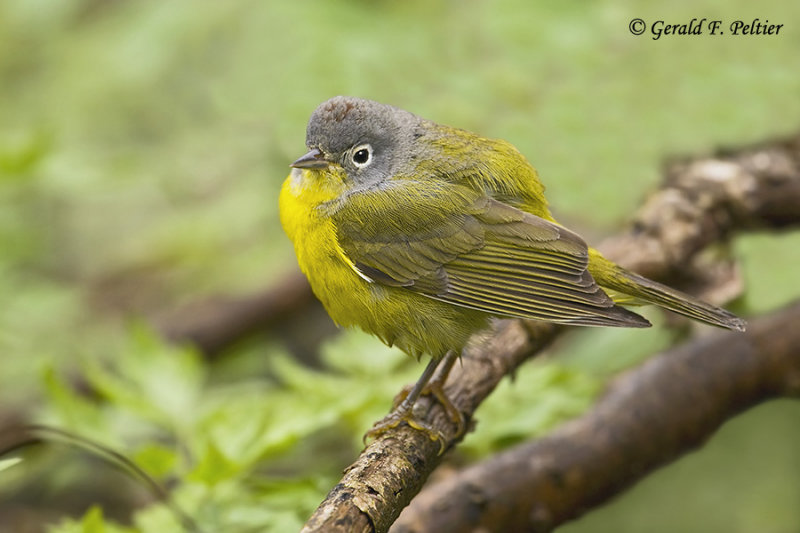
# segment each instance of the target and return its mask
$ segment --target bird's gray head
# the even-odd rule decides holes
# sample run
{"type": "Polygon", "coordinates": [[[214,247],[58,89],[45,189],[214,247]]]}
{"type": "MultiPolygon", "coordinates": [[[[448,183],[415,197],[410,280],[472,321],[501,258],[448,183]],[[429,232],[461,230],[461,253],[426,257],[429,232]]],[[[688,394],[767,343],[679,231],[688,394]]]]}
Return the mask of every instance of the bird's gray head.
{"type": "Polygon", "coordinates": [[[422,119],[408,112],[392,106],[360,98],[337,96],[319,105],[311,116],[307,127],[306,144],[311,151],[291,165],[300,168],[323,168],[332,163],[340,165],[355,182],[365,185],[375,184],[394,174],[401,165],[409,159],[414,138],[422,119]]]}

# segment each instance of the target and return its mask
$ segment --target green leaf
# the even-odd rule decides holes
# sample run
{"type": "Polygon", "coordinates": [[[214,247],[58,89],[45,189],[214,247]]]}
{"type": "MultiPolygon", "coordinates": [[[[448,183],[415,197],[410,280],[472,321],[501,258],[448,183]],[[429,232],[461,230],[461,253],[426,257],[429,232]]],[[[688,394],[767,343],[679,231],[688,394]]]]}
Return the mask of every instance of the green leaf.
{"type": "Polygon", "coordinates": [[[170,447],[154,442],[148,442],[139,448],[133,457],[133,460],[136,464],[150,475],[156,477],[164,477],[174,471],[178,461],[178,455],[174,446],[170,447]]]}
{"type": "Polygon", "coordinates": [[[205,452],[196,467],[187,475],[187,479],[205,484],[211,486],[234,477],[241,472],[241,468],[234,462],[225,457],[213,443],[207,443],[205,452]]]}
{"type": "Polygon", "coordinates": [[[169,345],[150,330],[140,325],[135,325],[121,356],[114,359],[113,365],[91,362],[87,363],[87,376],[92,386],[109,401],[145,419],[171,428],[185,426],[198,414],[196,410],[205,376],[205,370],[197,354],[189,349],[169,345]]]}
{"type": "Polygon", "coordinates": [[[50,400],[50,405],[61,424],[81,432],[90,434],[85,436],[92,438],[98,434],[105,435],[108,430],[105,417],[97,403],[90,401],[87,397],[80,394],[57,374],[54,368],[50,367],[44,370],[44,384],[50,400]]]}
{"type": "Polygon", "coordinates": [[[108,522],[104,518],[102,509],[98,506],[92,506],[83,516],[80,521],[75,521],[69,518],[58,525],[47,529],[51,533],[134,533],[134,530],[108,522]]]}

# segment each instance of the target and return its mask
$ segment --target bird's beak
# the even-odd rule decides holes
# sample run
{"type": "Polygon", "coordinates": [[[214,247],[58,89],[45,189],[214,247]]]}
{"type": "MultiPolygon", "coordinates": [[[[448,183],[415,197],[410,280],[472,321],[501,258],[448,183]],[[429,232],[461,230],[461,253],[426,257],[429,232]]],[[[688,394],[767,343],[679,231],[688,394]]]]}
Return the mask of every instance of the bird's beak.
{"type": "Polygon", "coordinates": [[[326,168],[330,163],[324,158],[324,154],[319,149],[315,148],[293,162],[290,166],[295,168],[314,169],[319,169],[326,168]]]}

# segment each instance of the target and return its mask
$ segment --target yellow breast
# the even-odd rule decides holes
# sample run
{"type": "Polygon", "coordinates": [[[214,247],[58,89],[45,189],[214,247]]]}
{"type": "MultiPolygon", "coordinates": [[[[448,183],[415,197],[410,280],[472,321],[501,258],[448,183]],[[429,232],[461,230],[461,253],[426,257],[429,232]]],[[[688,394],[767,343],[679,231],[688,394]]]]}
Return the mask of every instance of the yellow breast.
{"type": "Polygon", "coordinates": [[[284,182],[279,201],[281,222],[285,231],[294,244],[295,250],[300,268],[308,278],[316,295],[321,301],[337,324],[347,326],[359,323],[352,317],[355,305],[341,306],[339,302],[352,299],[362,300],[369,295],[368,281],[360,279],[354,267],[344,254],[338,243],[334,223],[319,206],[335,198],[338,192],[328,180],[321,180],[321,174],[313,171],[294,169],[284,182]]]}

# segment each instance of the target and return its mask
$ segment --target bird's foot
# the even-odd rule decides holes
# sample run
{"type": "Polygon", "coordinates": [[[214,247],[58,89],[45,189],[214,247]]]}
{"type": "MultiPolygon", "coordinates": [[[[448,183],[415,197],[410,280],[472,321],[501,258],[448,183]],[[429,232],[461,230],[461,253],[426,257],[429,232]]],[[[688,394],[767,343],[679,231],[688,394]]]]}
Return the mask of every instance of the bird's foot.
{"type": "Polygon", "coordinates": [[[415,429],[425,433],[431,440],[439,442],[441,446],[444,446],[445,438],[444,434],[418,418],[414,416],[413,405],[410,404],[406,407],[393,409],[388,415],[374,424],[370,430],[368,430],[364,436],[364,441],[376,438],[404,423],[415,429]]]}
{"type": "Polygon", "coordinates": [[[409,426],[426,434],[431,440],[439,442],[441,447],[440,453],[444,451],[447,439],[444,433],[414,415],[414,407],[418,398],[422,396],[429,396],[434,398],[443,408],[452,422],[456,425],[456,431],[452,438],[460,438],[466,431],[466,418],[447,396],[444,390],[444,385],[456,356],[447,356],[443,367],[437,376],[426,383],[420,390],[415,393],[415,387],[406,387],[395,397],[392,410],[389,415],[377,422],[373,426],[364,436],[364,440],[378,437],[405,422],[409,426]]]}

